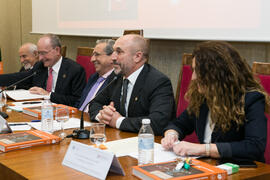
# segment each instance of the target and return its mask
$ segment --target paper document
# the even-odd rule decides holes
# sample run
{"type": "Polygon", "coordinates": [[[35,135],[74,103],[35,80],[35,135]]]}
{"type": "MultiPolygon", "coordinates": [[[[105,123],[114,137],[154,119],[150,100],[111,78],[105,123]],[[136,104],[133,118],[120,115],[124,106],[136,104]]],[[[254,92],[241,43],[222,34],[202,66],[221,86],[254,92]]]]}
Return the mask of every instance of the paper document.
{"type": "Polygon", "coordinates": [[[12,99],[16,101],[23,100],[38,99],[43,99],[44,97],[44,95],[31,94],[29,90],[26,90],[20,89],[18,90],[9,90],[5,91],[7,96],[8,96],[12,99]]]}
{"type": "Polygon", "coordinates": [[[30,130],[31,129],[31,125],[30,127],[27,122],[11,122],[13,123],[8,123],[12,131],[21,131],[30,130]]]}
{"type": "MultiPolygon", "coordinates": [[[[117,157],[126,156],[130,156],[134,158],[138,159],[138,137],[132,137],[134,138],[129,138],[118,140],[107,142],[104,144],[108,149],[108,151],[113,152],[116,156],[117,157]]],[[[180,157],[181,156],[177,156],[173,151],[168,151],[163,148],[160,143],[154,143],[154,163],[164,162],[171,161],[175,160],[175,159],[180,157]]],[[[194,158],[198,158],[196,157],[191,157],[194,158]]]]}
{"type": "Polygon", "coordinates": [[[28,107],[34,107],[38,105],[42,105],[43,101],[44,100],[36,100],[34,101],[27,101],[17,102],[13,102],[12,105],[9,105],[8,108],[15,111],[22,112],[23,110],[23,108],[28,107]]]}
{"type": "MultiPolygon", "coordinates": [[[[80,126],[80,119],[76,118],[69,118],[69,120],[68,121],[64,123],[64,129],[77,128],[81,127],[80,126]]],[[[53,125],[53,131],[56,131],[61,130],[61,123],[56,121],[57,120],[54,120],[53,125]]],[[[36,129],[41,130],[41,122],[32,122],[28,123],[30,126],[36,129]]],[[[92,123],[84,121],[84,127],[88,127],[92,125],[90,124],[92,123]]]]}

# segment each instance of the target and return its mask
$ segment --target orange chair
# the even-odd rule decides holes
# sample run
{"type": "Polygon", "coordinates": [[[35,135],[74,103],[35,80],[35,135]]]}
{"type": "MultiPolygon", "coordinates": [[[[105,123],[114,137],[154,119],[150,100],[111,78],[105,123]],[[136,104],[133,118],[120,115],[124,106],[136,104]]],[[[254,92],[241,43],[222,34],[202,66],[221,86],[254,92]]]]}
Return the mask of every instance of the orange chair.
{"type": "Polygon", "coordinates": [[[94,65],[91,61],[91,58],[94,48],[86,47],[78,47],[77,51],[77,55],[76,62],[82,66],[85,70],[86,74],[86,81],[88,81],[89,77],[96,72],[94,65]]]}
{"type": "MultiPolygon", "coordinates": [[[[187,108],[188,104],[184,97],[189,85],[191,79],[192,73],[191,64],[192,66],[192,54],[183,53],[181,69],[179,76],[178,81],[176,96],[177,109],[176,114],[177,117],[187,108]]],[[[187,136],[182,140],[195,143],[199,143],[198,138],[195,132],[195,131],[190,135],[187,136]]]]}
{"type": "MultiPolygon", "coordinates": [[[[252,70],[253,72],[259,79],[266,92],[270,95],[270,63],[257,62],[253,62],[252,70]]],[[[266,111],[267,123],[267,142],[264,157],[265,155],[265,160],[267,164],[270,164],[270,113],[270,109],[266,109],[269,111],[267,113],[266,111]]]]}

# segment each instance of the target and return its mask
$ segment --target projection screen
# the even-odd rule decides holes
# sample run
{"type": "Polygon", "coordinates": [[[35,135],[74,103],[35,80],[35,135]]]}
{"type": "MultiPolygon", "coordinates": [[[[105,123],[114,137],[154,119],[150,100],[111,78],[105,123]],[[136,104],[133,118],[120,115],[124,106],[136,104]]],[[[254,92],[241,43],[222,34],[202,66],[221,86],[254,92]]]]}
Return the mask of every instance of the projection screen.
{"type": "Polygon", "coordinates": [[[262,41],[270,42],[270,0],[32,0],[32,33],[53,33],[63,35],[95,36],[100,37],[117,37],[122,35],[124,29],[143,29],[145,37],[152,39],[172,39],[195,40],[217,40],[240,41],[262,41]]]}

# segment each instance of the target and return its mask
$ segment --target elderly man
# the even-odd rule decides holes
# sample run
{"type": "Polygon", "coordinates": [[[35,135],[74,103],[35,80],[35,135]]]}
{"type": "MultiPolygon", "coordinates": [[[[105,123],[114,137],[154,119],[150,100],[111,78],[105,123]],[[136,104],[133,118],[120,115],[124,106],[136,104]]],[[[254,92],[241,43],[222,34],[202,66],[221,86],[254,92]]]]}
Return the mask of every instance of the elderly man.
{"type": "Polygon", "coordinates": [[[38,55],[37,46],[35,44],[31,43],[24,43],[19,49],[19,53],[20,61],[22,65],[22,69],[21,67],[20,72],[23,71],[27,71],[33,68],[33,67],[38,60],[38,55]]]}
{"type": "Polygon", "coordinates": [[[0,75],[0,86],[7,86],[24,78],[31,76],[31,77],[19,84],[30,85],[32,88],[29,89],[31,93],[50,96],[50,100],[55,103],[63,104],[67,105],[74,106],[76,102],[80,97],[83,89],[85,85],[85,71],[80,65],[73,61],[69,59],[62,57],[60,52],[61,46],[60,39],[56,35],[50,34],[46,34],[40,38],[37,44],[38,48],[39,60],[30,71],[8,74],[0,75]]]}
{"type": "Polygon", "coordinates": [[[117,40],[114,45],[114,52],[112,56],[114,63],[115,73],[120,75],[120,77],[98,96],[93,101],[90,106],[90,118],[106,124],[112,127],[125,131],[138,132],[141,126],[141,122],[143,118],[147,118],[151,119],[151,126],[156,136],[157,135],[161,135],[163,129],[171,119],[175,117],[175,105],[172,87],[170,81],[166,76],[150,65],[146,63],[148,56],[148,48],[146,40],[142,36],[136,35],[125,35],[117,40]]]}
{"type": "Polygon", "coordinates": [[[82,95],[79,101],[77,102],[76,106],[81,112],[84,108],[87,113],[89,109],[85,107],[95,96],[100,90],[107,86],[110,81],[112,80],[115,75],[113,72],[113,63],[111,55],[113,52],[113,46],[115,41],[110,39],[103,39],[101,40],[97,40],[93,53],[91,60],[94,64],[96,71],[96,73],[92,75],[89,79],[87,84],[83,91],[82,95]]]}

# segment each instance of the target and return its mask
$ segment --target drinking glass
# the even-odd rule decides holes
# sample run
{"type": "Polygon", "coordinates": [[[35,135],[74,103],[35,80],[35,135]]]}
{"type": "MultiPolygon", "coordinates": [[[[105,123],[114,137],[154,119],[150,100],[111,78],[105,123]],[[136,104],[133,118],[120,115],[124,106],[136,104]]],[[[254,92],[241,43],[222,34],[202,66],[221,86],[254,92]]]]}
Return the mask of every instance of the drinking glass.
{"type": "Polygon", "coordinates": [[[63,139],[66,137],[66,133],[64,131],[64,122],[68,121],[69,119],[69,112],[68,108],[64,107],[56,107],[56,111],[55,116],[56,121],[61,123],[61,133],[59,135],[60,138],[63,139]]]}
{"type": "Polygon", "coordinates": [[[101,123],[92,123],[90,129],[90,141],[96,145],[98,147],[106,141],[105,128],[105,124],[101,123]]]}
{"type": "MultiPolygon", "coordinates": [[[[0,106],[1,108],[5,106],[6,106],[7,97],[6,96],[6,92],[4,91],[0,93],[0,106]]],[[[1,92],[1,87],[0,90],[1,92]]]]}

